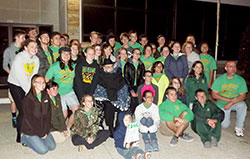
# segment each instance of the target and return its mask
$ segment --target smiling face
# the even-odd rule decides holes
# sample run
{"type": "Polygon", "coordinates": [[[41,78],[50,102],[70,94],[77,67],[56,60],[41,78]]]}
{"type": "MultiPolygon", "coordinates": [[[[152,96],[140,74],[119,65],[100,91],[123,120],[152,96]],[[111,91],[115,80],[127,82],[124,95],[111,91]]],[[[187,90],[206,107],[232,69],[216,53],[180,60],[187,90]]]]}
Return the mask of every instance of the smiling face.
{"type": "Polygon", "coordinates": [[[207,43],[203,43],[201,46],[201,52],[203,53],[207,53],[209,49],[208,44],[207,43]]]}
{"type": "Polygon", "coordinates": [[[177,98],[177,92],[174,90],[169,90],[168,94],[166,95],[169,101],[173,102],[174,104],[176,102],[177,98]]]}
{"type": "Polygon", "coordinates": [[[54,38],[51,39],[51,45],[55,47],[59,47],[61,42],[61,36],[60,35],[56,35],[52,37],[54,38]]]}
{"type": "Polygon", "coordinates": [[[155,73],[158,74],[162,73],[163,68],[163,64],[161,63],[159,63],[155,68],[155,73]]]}
{"type": "Polygon", "coordinates": [[[101,56],[101,52],[102,54],[101,50],[101,46],[96,46],[95,49],[95,56],[99,56],[97,57],[101,56]]]}
{"type": "Polygon", "coordinates": [[[140,51],[141,50],[138,49],[134,50],[132,55],[133,55],[132,59],[137,60],[141,59],[140,58],[140,51]]]}
{"type": "Polygon", "coordinates": [[[170,51],[168,47],[164,47],[161,53],[161,57],[162,56],[165,58],[169,55],[170,51]]]}
{"type": "Polygon", "coordinates": [[[161,36],[157,41],[160,46],[165,44],[165,40],[166,42],[165,37],[161,36]]]}
{"type": "Polygon", "coordinates": [[[79,50],[78,45],[73,45],[69,48],[71,49],[71,53],[73,56],[77,56],[79,54],[79,50]]]}
{"type": "Polygon", "coordinates": [[[84,102],[82,103],[84,106],[85,110],[90,110],[93,106],[94,102],[92,97],[90,96],[86,96],[84,102]]]}
{"type": "Polygon", "coordinates": [[[193,68],[194,72],[196,75],[200,75],[202,73],[203,69],[202,64],[201,63],[197,63],[193,68]]]}
{"type": "Polygon", "coordinates": [[[227,75],[231,76],[235,76],[233,75],[235,74],[237,70],[236,63],[233,61],[228,61],[226,64],[225,69],[227,73],[227,75]]]}
{"type": "Polygon", "coordinates": [[[39,77],[37,78],[36,78],[33,84],[34,87],[37,93],[39,93],[45,89],[46,83],[44,77],[39,77]]]}
{"type": "Polygon", "coordinates": [[[89,64],[92,63],[95,57],[95,50],[92,48],[87,48],[85,54],[86,60],[89,64]]]}
{"type": "Polygon", "coordinates": [[[57,96],[58,92],[58,86],[53,86],[55,87],[51,87],[50,89],[47,89],[47,92],[52,99],[54,97],[57,96]]]}
{"type": "Polygon", "coordinates": [[[195,97],[197,101],[198,100],[199,101],[201,105],[205,105],[206,101],[206,96],[205,92],[198,92],[195,97]]]}
{"type": "Polygon", "coordinates": [[[192,44],[188,43],[190,44],[188,44],[185,46],[185,50],[186,54],[190,54],[192,51],[192,44]]]}
{"type": "Polygon", "coordinates": [[[44,34],[42,34],[39,38],[40,43],[44,44],[45,45],[49,45],[50,39],[49,35],[46,33],[44,34]]]}
{"type": "Polygon", "coordinates": [[[180,43],[176,42],[178,43],[174,43],[173,48],[172,46],[173,52],[174,54],[178,54],[180,52],[181,48],[180,43]]]}
{"type": "Polygon", "coordinates": [[[108,47],[104,49],[104,54],[107,56],[105,57],[109,57],[111,55],[112,51],[112,50],[111,46],[108,46],[108,47]]]}
{"type": "Polygon", "coordinates": [[[121,60],[124,61],[128,58],[128,55],[126,50],[125,49],[121,49],[123,50],[120,50],[120,54],[119,55],[121,60]]]}
{"type": "Polygon", "coordinates": [[[109,43],[112,47],[115,46],[115,41],[116,43],[115,38],[110,38],[109,41],[109,43]]]}
{"type": "Polygon", "coordinates": [[[24,48],[28,53],[31,57],[36,55],[38,51],[37,43],[33,41],[31,42],[26,46],[24,48]]]}
{"type": "Polygon", "coordinates": [[[180,90],[179,89],[181,85],[178,79],[176,79],[176,78],[172,80],[172,85],[176,90],[180,90]]]}
{"type": "Polygon", "coordinates": [[[153,94],[152,92],[146,92],[145,97],[143,97],[144,103],[146,106],[150,106],[153,102],[154,99],[153,94]]]}
{"type": "Polygon", "coordinates": [[[62,51],[61,56],[61,60],[62,58],[63,63],[68,64],[69,61],[71,57],[70,54],[70,52],[68,52],[62,51]]]}
{"type": "Polygon", "coordinates": [[[131,42],[135,43],[137,40],[137,33],[131,33],[129,37],[131,41],[131,42]]]}
{"type": "Polygon", "coordinates": [[[151,56],[152,52],[152,48],[149,46],[148,45],[145,49],[144,56],[147,58],[151,56]]]}

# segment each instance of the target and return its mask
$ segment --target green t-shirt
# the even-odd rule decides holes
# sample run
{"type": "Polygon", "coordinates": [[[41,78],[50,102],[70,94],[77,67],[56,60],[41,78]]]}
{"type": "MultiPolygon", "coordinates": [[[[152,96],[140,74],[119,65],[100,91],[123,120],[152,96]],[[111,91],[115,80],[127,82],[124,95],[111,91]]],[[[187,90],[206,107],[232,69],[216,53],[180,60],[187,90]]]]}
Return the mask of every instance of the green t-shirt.
{"type": "Polygon", "coordinates": [[[52,101],[55,107],[56,105],[56,101],[55,97],[49,99],[53,100],[52,101]]]}
{"type": "Polygon", "coordinates": [[[38,100],[41,102],[41,93],[36,95],[38,100]]]}
{"type": "Polygon", "coordinates": [[[174,103],[166,99],[159,107],[159,111],[160,119],[164,121],[173,121],[174,119],[174,117],[180,116],[181,113],[185,111],[187,111],[188,112],[184,118],[185,119],[189,122],[192,120],[193,120],[194,116],[193,112],[183,103],[179,100],[177,99],[174,103]]]}
{"type": "Polygon", "coordinates": [[[123,46],[118,42],[116,40],[115,45],[113,49],[113,52],[115,52],[120,48],[123,46]]]}
{"type": "Polygon", "coordinates": [[[158,74],[154,73],[153,76],[154,80],[155,79],[158,83],[163,74],[162,73],[158,74]]]}
{"type": "Polygon", "coordinates": [[[83,48],[82,52],[84,53],[86,49],[86,48],[91,46],[91,44],[89,44],[83,48]]]}
{"type": "Polygon", "coordinates": [[[52,57],[49,51],[45,51],[45,55],[47,56],[48,61],[51,66],[52,63],[52,57]]]}
{"type": "Polygon", "coordinates": [[[20,49],[20,47],[15,46],[16,50],[19,51],[20,49]]]}
{"type": "MultiPolygon", "coordinates": [[[[226,73],[222,75],[215,80],[211,88],[211,89],[219,92],[219,96],[220,95],[227,98],[233,98],[238,97],[240,93],[244,93],[248,92],[247,87],[245,80],[245,79],[240,76],[236,74],[234,76],[232,79],[228,79],[227,77],[227,73],[226,73]]],[[[223,107],[229,102],[221,101],[217,100],[216,104],[221,108],[225,108],[223,107]]]]}
{"type": "Polygon", "coordinates": [[[207,79],[208,84],[210,80],[209,74],[210,76],[210,71],[212,70],[216,70],[217,68],[216,63],[214,59],[211,55],[207,54],[209,55],[200,54],[200,60],[203,64],[204,68],[204,73],[207,79]]]}
{"type": "Polygon", "coordinates": [[[49,69],[45,76],[50,79],[52,79],[54,76],[54,80],[59,86],[58,91],[59,89],[59,93],[62,97],[62,95],[65,95],[72,91],[73,91],[73,80],[75,76],[75,65],[73,65],[73,71],[70,70],[67,64],[65,67],[66,68],[62,70],[59,65],[59,61],[58,61],[54,63],[53,63],[49,69]]]}
{"type": "Polygon", "coordinates": [[[134,49],[135,48],[141,49],[140,50],[142,54],[143,51],[143,47],[141,46],[142,45],[137,42],[133,45],[129,42],[128,45],[134,49]]]}
{"type": "Polygon", "coordinates": [[[155,63],[155,58],[151,56],[147,59],[146,60],[142,54],[140,57],[140,59],[143,63],[145,67],[145,70],[149,70],[153,65],[154,61],[155,63]]]}
{"type": "Polygon", "coordinates": [[[89,112],[86,112],[85,110],[86,115],[89,117],[91,114],[93,110],[93,108],[91,108],[89,112]]]}
{"type": "Polygon", "coordinates": [[[135,73],[135,77],[134,86],[138,85],[137,84],[137,70],[139,63],[137,63],[133,62],[133,64],[135,68],[136,72],[135,73]]]}
{"type": "Polygon", "coordinates": [[[58,47],[58,48],[51,45],[50,48],[51,49],[53,53],[52,53],[54,58],[54,62],[56,62],[58,57],[59,57],[59,51],[60,47],[58,47]]]}
{"type": "Polygon", "coordinates": [[[159,57],[154,61],[156,62],[157,61],[161,61],[164,66],[165,58],[161,56],[159,57]]]}

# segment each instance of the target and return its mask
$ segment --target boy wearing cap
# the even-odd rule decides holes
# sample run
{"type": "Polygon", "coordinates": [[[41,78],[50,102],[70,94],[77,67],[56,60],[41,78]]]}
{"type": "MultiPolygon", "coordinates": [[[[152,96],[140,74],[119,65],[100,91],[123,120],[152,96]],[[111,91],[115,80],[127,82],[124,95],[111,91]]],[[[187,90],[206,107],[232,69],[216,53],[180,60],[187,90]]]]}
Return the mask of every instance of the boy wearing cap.
{"type": "Polygon", "coordinates": [[[65,118],[68,116],[67,106],[71,109],[72,113],[70,117],[67,125],[67,129],[69,129],[73,124],[74,113],[79,107],[79,102],[75,93],[73,89],[73,80],[75,76],[75,64],[71,61],[70,54],[71,51],[69,47],[63,47],[59,49],[60,57],[59,55],[58,61],[51,65],[51,66],[46,74],[46,79],[47,83],[50,79],[54,78],[54,81],[58,84],[59,88],[59,93],[61,97],[61,101],[63,113],[65,118]]]}

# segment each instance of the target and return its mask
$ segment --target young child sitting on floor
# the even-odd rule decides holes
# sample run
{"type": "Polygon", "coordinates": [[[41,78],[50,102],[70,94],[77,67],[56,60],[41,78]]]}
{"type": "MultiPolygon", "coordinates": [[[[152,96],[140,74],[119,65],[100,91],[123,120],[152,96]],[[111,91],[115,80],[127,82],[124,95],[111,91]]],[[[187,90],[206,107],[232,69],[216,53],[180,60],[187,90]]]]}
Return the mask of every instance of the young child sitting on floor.
{"type": "Polygon", "coordinates": [[[125,112],[120,112],[118,116],[118,126],[115,131],[114,134],[115,146],[119,154],[125,158],[126,159],[148,159],[152,156],[147,152],[144,152],[142,149],[137,146],[133,146],[133,143],[126,143],[124,147],[124,142],[128,125],[132,122],[132,116],[129,114],[125,112]]]}
{"type": "Polygon", "coordinates": [[[153,92],[149,90],[145,90],[143,94],[143,98],[144,102],[137,106],[135,112],[135,116],[136,120],[139,124],[139,131],[141,132],[143,140],[145,144],[145,151],[157,151],[159,150],[157,140],[156,133],[159,126],[160,120],[158,107],[157,105],[153,103],[154,98],[153,96],[153,92]]]}
{"type": "Polygon", "coordinates": [[[174,146],[178,143],[178,139],[179,137],[183,139],[188,142],[189,142],[193,141],[193,137],[192,137],[188,134],[184,132],[188,126],[190,121],[193,120],[194,115],[192,111],[183,103],[181,101],[177,99],[177,93],[175,88],[173,87],[168,87],[166,91],[166,94],[167,98],[159,107],[159,112],[160,118],[167,126],[170,130],[174,132],[174,134],[170,142],[170,146],[174,146]]]}

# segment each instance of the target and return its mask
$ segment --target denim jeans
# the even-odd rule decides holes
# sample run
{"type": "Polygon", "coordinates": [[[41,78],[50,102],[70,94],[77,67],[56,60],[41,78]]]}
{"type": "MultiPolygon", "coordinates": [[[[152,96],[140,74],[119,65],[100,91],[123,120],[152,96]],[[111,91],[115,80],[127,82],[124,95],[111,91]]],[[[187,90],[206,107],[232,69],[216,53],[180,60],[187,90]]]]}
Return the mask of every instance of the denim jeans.
{"type": "Polygon", "coordinates": [[[42,137],[36,136],[31,136],[24,134],[22,134],[21,138],[21,142],[25,144],[39,154],[45,154],[49,151],[54,150],[56,148],[56,144],[52,135],[49,133],[45,139],[40,138],[42,137]]]}
{"type": "Polygon", "coordinates": [[[138,147],[132,147],[129,149],[125,149],[118,147],[116,147],[117,150],[119,154],[125,158],[126,159],[131,159],[132,158],[134,154],[140,154],[138,153],[144,154],[144,151],[138,147]]]}
{"type": "Polygon", "coordinates": [[[229,110],[227,110],[221,109],[224,111],[225,115],[223,122],[221,123],[223,128],[228,128],[230,124],[230,117],[231,111],[236,111],[236,122],[235,127],[239,128],[243,128],[244,127],[244,123],[246,116],[247,110],[247,106],[245,102],[243,101],[236,103],[231,106],[229,110]]]}
{"type": "MultiPolygon", "coordinates": [[[[147,132],[149,133],[141,133],[142,135],[143,141],[146,143],[152,141],[150,142],[155,141],[157,140],[156,135],[156,133],[151,133],[147,132]]],[[[151,118],[147,118],[143,117],[140,121],[140,123],[144,126],[149,127],[153,125],[154,124],[154,120],[151,118]]]]}

